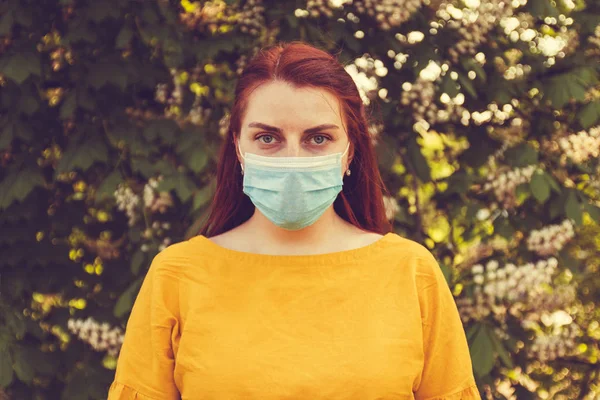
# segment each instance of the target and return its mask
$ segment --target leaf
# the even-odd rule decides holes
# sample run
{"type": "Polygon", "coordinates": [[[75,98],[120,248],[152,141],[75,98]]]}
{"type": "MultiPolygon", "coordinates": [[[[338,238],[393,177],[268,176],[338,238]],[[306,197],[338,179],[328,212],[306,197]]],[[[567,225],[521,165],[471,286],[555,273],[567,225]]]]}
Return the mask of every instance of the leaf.
{"type": "Polygon", "coordinates": [[[202,207],[211,201],[215,192],[215,188],[216,182],[213,178],[210,183],[206,185],[201,189],[195,192],[192,210],[195,211],[202,207]]]}
{"type": "Polygon", "coordinates": [[[118,87],[123,91],[124,91],[127,86],[127,76],[126,71],[120,63],[110,62],[107,61],[103,62],[99,62],[92,65],[89,69],[87,80],[94,89],[99,89],[108,84],[113,84],[118,87]]]}
{"type": "Polygon", "coordinates": [[[450,74],[447,74],[442,77],[441,78],[441,89],[443,93],[446,93],[452,98],[456,97],[460,92],[459,86],[456,83],[452,78],[451,80],[450,74]]]}
{"type": "Polygon", "coordinates": [[[554,5],[548,0],[529,0],[524,8],[524,9],[529,11],[534,17],[542,19],[546,17],[558,17],[558,11],[554,5]]]}
{"type": "Polygon", "coordinates": [[[14,22],[13,13],[11,9],[9,9],[4,11],[4,13],[0,19],[0,36],[7,36],[11,33],[14,22]]]}
{"type": "Polygon", "coordinates": [[[189,147],[182,155],[182,160],[188,168],[190,168],[193,172],[198,173],[202,172],[207,165],[209,160],[209,157],[206,151],[201,147],[199,146],[189,147]]]}
{"type": "Polygon", "coordinates": [[[118,169],[115,169],[103,180],[101,185],[98,188],[96,194],[96,199],[101,200],[108,197],[112,198],[117,187],[119,183],[123,181],[121,174],[118,169]]]}
{"type": "Polygon", "coordinates": [[[12,310],[8,310],[5,315],[7,325],[17,337],[22,337],[26,331],[26,327],[24,319],[22,314],[20,315],[12,310]]]}
{"type": "Polygon", "coordinates": [[[76,91],[70,91],[65,97],[61,105],[59,115],[60,119],[64,120],[72,117],[77,105],[76,100],[77,100],[76,91]]]}
{"type": "Polygon", "coordinates": [[[190,179],[183,173],[176,173],[176,174],[164,176],[164,180],[159,183],[157,190],[160,191],[167,191],[174,190],[182,203],[185,203],[193,194],[196,189],[196,187],[190,179]]]}
{"type": "Polygon", "coordinates": [[[449,287],[450,287],[451,283],[452,273],[452,268],[442,263],[439,263],[439,266],[449,287]]]}
{"type": "Polygon", "coordinates": [[[431,171],[426,159],[423,155],[420,147],[414,138],[413,138],[407,142],[407,155],[406,160],[411,166],[413,171],[418,178],[423,182],[427,182],[431,181],[431,171]]]}
{"type": "Polygon", "coordinates": [[[27,353],[24,347],[16,347],[14,353],[14,370],[18,379],[26,383],[32,383],[35,373],[33,366],[33,360],[28,359],[27,353]]]}
{"type": "Polygon", "coordinates": [[[134,281],[121,295],[117,301],[113,310],[114,317],[121,318],[126,314],[131,311],[133,305],[138,292],[143,282],[144,276],[134,281]]]}
{"type": "Polygon", "coordinates": [[[115,47],[118,49],[123,49],[127,47],[133,35],[133,32],[131,28],[127,25],[125,25],[121,30],[118,35],[115,42],[115,47]]]}
{"type": "Polygon", "coordinates": [[[595,125],[598,120],[600,120],[600,101],[594,101],[587,104],[581,109],[577,115],[577,117],[583,129],[587,129],[595,125]]]}
{"type": "Polygon", "coordinates": [[[492,330],[488,330],[489,335],[492,341],[493,345],[495,351],[506,367],[513,368],[513,363],[509,353],[502,342],[498,337],[492,330]]]}
{"type": "Polygon", "coordinates": [[[137,249],[133,256],[131,260],[131,271],[133,275],[137,276],[139,273],[141,268],[144,263],[145,259],[145,253],[140,250],[142,249],[137,249]]]}
{"type": "Polygon", "coordinates": [[[11,144],[14,138],[14,132],[13,123],[5,120],[7,119],[3,119],[0,124],[3,128],[0,134],[0,150],[7,149],[11,144]]]}
{"type": "Polygon", "coordinates": [[[23,53],[18,53],[12,56],[3,67],[1,72],[8,78],[14,81],[18,84],[22,84],[30,75],[34,75],[41,76],[41,67],[39,55],[31,52],[25,52],[23,53]]]}
{"type": "Polygon", "coordinates": [[[16,201],[23,201],[31,192],[35,187],[44,185],[44,180],[40,171],[31,167],[26,167],[26,168],[16,173],[8,173],[4,180],[0,184],[0,210],[6,208],[16,201]]]}
{"type": "Polygon", "coordinates": [[[505,157],[508,161],[511,166],[515,167],[525,167],[538,162],[538,152],[532,147],[526,143],[522,143],[512,148],[509,148],[505,153],[505,157]]]}
{"type": "Polygon", "coordinates": [[[179,128],[176,122],[172,120],[168,119],[159,119],[157,120],[149,121],[144,128],[143,134],[145,139],[149,141],[152,141],[160,137],[164,143],[173,143],[177,137],[179,132],[179,128]]]}
{"type": "Polygon", "coordinates": [[[580,226],[582,223],[582,213],[581,206],[577,198],[576,192],[573,190],[571,190],[568,195],[565,205],[566,216],[571,219],[575,221],[576,225],[580,226]]]}
{"type": "Polygon", "coordinates": [[[544,177],[552,189],[553,190],[558,193],[561,193],[561,187],[552,175],[546,172],[544,173],[544,177]]]}
{"type": "Polygon", "coordinates": [[[540,204],[544,204],[550,196],[550,185],[545,177],[543,172],[537,172],[533,174],[533,175],[531,180],[529,184],[531,191],[533,195],[540,204]]]}
{"type": "Polygon", "coordinates": [[[590,216],[594,221],[600,221],[600,207],[597,206],[587,202],[583,204],[585,210],[590,216]]]}
{"type": "Polygon", "coordinates": [[[85,171],[97,161],[108,163],[108,149],[105,143],[97,137],[92,137],[80,145],[72,144],[66,149],[55,170],[55,176],[61,173],[72,171],[78,169],[85,171]]]}
{"type": "Polygon", "coordinates": [[[458,75],[458,79],[461,85],[473,98],[477,99],[478,97],[477,91],[475,89],[471,80],[466,76],[460,73],[458,75]]]}
{"type": "Polygon", "coordinates": [[[470,347],[470,352],[473,365],[473,369],[476,375],[483,377],[489,374],[493,367],[494,363],[493,350],[494,350],[493,343],[489,335],[488,329],[483,324],[473,337],[470,347]]]}
{"type": "Polygon", "coordinates": [[[598,81],[597,72],[589,67],[580,67],[571,71],[552,77],[545,85],[544,98],[549,100],[554,108],[562,108],[572,99],[579,101],[585,101],[586,87],[598,81]]]}
{"type": "Polygon", "coordinates": [[[0,386],[5,388],[9,386],[13,382],[14,376],[11,356],[9,350],[7,349],[0,348],[0,386]]]}

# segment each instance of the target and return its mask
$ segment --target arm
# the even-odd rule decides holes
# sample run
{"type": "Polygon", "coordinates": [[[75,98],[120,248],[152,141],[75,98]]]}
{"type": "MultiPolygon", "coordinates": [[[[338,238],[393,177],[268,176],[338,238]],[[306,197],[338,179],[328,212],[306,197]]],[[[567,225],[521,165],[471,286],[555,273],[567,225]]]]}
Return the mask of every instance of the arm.
{"type": "Polygon", "coordinates": [[[115,378],[109,389],[108,400],[150,399],[173,400],[181,398],[173,380],[175,357],[171,340],[179,333],[179,290],[176,276],[165,264],[166,250],[162,251],[153,260],[135,301],[127,323],[124,340],[118,360],[115,378]]]}
{"type": "Polygon", "coordinates": [[[424,353],[424,365],[421,376],[415,391],[415,399],[420,400],[458,400],[462,399],[477,400],[481,398],[475,383],[467,340],[455,301],[438,264],[434,257],[427,249],[417,258],[417,274],[416,278],[419,294],[419,302],[421,310],[424,353]]]}

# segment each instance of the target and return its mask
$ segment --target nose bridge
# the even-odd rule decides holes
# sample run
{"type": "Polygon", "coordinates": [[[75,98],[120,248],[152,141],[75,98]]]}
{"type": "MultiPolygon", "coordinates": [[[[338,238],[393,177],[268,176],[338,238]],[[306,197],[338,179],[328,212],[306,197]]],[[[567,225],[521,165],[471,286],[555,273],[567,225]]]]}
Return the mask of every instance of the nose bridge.
{"type": "Polygon", "coordinates": [[[285,154],[288,157],[297,157],[301,155],[301,153],[300,155],[302,149],[301,145],[300,140],[292,136],[292,137],[288,138],[286,145],[286,149],[285,154]]]}

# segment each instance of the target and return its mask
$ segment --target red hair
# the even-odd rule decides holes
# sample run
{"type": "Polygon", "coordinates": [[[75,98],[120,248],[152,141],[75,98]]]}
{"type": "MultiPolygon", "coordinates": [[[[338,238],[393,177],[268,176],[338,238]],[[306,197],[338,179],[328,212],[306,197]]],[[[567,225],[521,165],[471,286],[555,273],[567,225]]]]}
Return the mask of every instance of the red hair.
{"type": "Polygon", "coordinates": [[[235,100],[231,111],[229,126],[220,153],[220,161],[218,166],[216,192],[212,202],[207,220],[199,233],[209,238],[230,230],[248,220],[254,212],[254,206],[248,196],[243,193],[243,177],[235,146],[235,139],[241,133],[241,123],[251,92],[260,85],[276,80],[287,82],[297,87],[310,87],[328,90],[339,99],[346,122],[349,140],[352,148],[351,175],[345,176],[342,190],[334,203],[334,209],[339,216],[363,230],[384,234],[391,230],[391,225],[386,216],[382,193],[387,192],[378,168],[372,141],[369,131],[365,108],[355,83],[338,60],[327,52],[300,41],[294,41],[289,43],[283,42],[263,49],[249,62],[239,79],[235,91],[235,100]]]}

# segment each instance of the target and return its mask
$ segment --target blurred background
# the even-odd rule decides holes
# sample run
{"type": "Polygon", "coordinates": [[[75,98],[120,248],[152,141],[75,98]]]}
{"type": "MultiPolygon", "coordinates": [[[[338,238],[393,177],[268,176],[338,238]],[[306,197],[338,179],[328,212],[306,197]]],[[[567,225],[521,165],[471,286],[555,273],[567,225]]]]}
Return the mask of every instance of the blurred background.
{"type": "Polygon", "coordinates": [[[476,379],[484,399],[600,399],[600,272],[600,0],[249,0],[179,1],[3,0],[0,9],[0,399],[105,399],[114,371],[126,321],[151,259],[167,246],[197,234],[213,194],[217,153],[226,129],[236,78],[259,48],[280,41],[302,40],[337,54],[355,80],[371,116],[370,132],[377,149],[381,171],[392,196],[385,203],[396,233],[426,245],[437,258],[456,299],[468,339],[476,379]]]}

